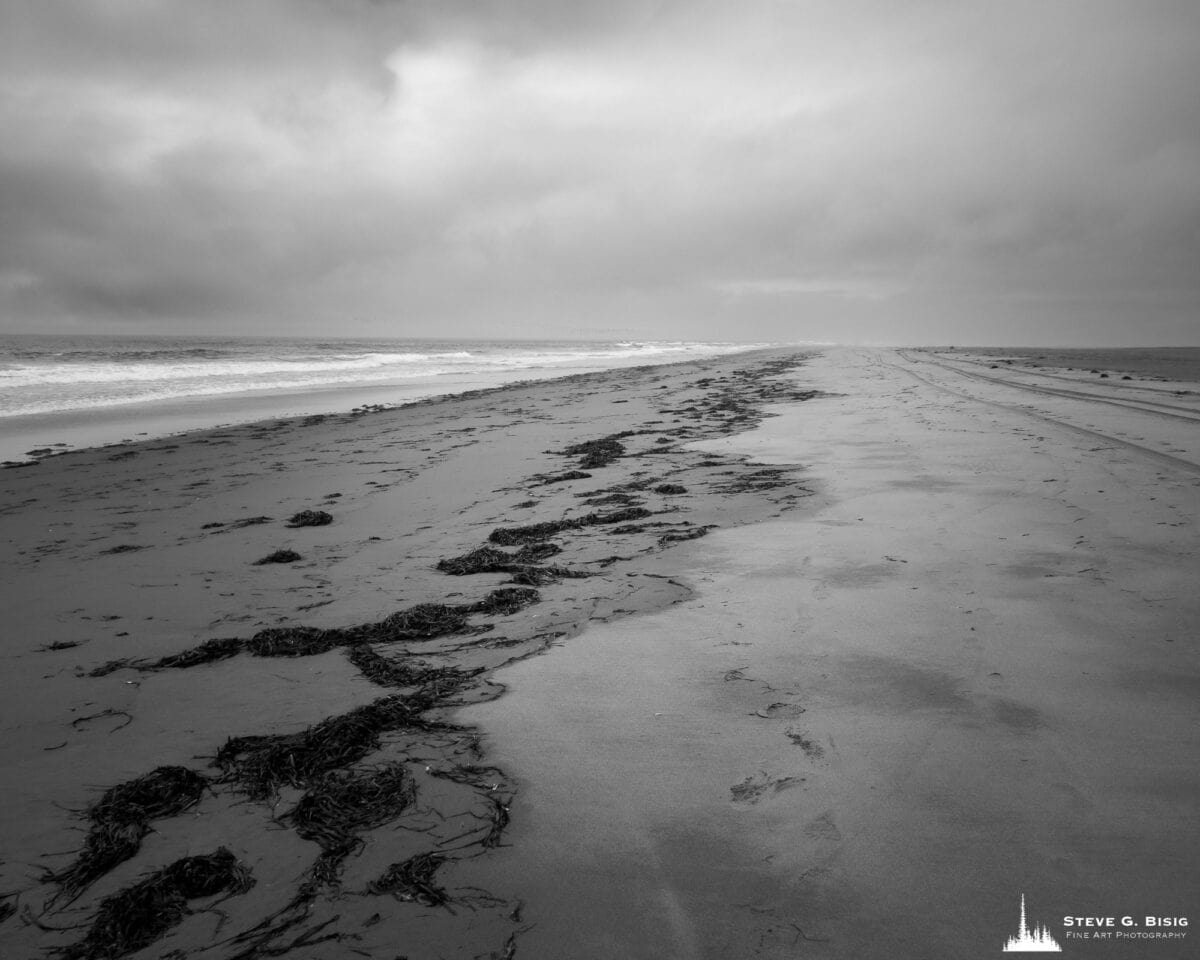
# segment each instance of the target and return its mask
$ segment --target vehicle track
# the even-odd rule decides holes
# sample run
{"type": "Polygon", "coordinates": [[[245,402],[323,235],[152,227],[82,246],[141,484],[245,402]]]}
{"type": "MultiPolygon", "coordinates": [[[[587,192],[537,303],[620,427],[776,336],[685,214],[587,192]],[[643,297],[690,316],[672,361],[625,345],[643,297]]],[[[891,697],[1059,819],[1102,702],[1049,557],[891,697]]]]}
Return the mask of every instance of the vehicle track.
{"type": "Polygon", "coordinates": [[[1127,400],[1103,396],[1086,392],[1039,385],[1016,383],[1007,379],[961,369],[942,361],[929,358],[916,359],[903,350],[897,352],[908,361],[914,363],[926,363],[967,378],[988,382],[1023,391],[1073,399],[1080,399],[1186,421],[1195,424],[1200,424],[1200,412],[1175,405],[1148,400],[1134,399],[1127,400]]]}
{"type": "MultiPolygon", "coordinates": [[[[1200,463],[1163,453],[1127,440],[1070,423],[1021,405],[986,399],[935,381],[901,365],[879,358],[880,363],[906,375],[934,389],[957,397],[1003,410],[1019,413],[1088,438],[1123,448],[1163,466],[1183,471],[1194,476],[1200,476],[1200,463]]],[[[1028,392],[1053,394],[1059,392],[1015,384],[989,377],[981,377],[935,362],[939,368],[967,379],[981,379],[995,382],[1001,385],[1028,392]]],[[[1069,398],[1108,403],[1129,410],[1164,417],[1172,415],[1102,398],[1093,398],[1086,395],[1072,394],[1069,398]]],[[[1172,418],[1200,424],[1200,418],[1176,416],[1172,418]]],[[[897,351],[898,356],[911,363],[917,363],[903,351],[897,351]]]]}
{"type": "MultiPolygon", "coordinates": [[[[1036,366],[1014,365],[1005,360],[998,364],[981,357],[966,355],[950,357],[936,351],[924,350],[919,352],[948,363],[956,363],[984,369],[1004,369],[1045,380],[1059,381],[1073,387],[1088,384],[1079,377],[1052,372],[1048,369],[1036,366]]],[[[1160,386],[1141,380],[1126,381],[1119,379],[1108,381],[1105,386],[1115,391],[1134,393],[1144,393],[1162,397],[1197,395],[1197,391],[1177,389],[1169,385],[1169,381],[1159,381],[1160,386]]]]}

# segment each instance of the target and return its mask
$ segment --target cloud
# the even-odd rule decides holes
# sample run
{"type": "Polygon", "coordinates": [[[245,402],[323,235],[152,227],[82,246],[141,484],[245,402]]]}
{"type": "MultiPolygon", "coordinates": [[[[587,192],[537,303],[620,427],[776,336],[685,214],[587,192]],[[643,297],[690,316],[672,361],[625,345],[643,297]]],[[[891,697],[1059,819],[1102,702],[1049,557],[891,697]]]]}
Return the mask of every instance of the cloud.
{"type": "Polygon", "coordinates": [[[998,325],[1111,340],[1145,335],[1124,324],[1134,295],[1143,321],[1173,336],[1200,301],[1194,265],[1200,252],[1200,128],[1190,92],[1200,78],[1200,9],[1189,3],[913,3],[544,3],[435,5],[344,0],[191,4],[165,0],[103,0],[87,5],[18,3],[0,50],[0,115],[8,135],[0,152],[0,307],[9,324],[142,324],[158,329],[305,332],[358,315],[367,333],[553,334],[609,326],[666,336],[934,336],[956,323],[986,340],[998,325]]]}

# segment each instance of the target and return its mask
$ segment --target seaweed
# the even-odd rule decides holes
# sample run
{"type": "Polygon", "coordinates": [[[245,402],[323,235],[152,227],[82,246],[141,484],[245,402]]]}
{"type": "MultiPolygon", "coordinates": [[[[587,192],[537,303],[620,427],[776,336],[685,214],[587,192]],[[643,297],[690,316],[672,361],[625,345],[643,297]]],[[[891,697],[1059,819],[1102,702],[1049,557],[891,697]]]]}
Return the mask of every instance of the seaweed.
{"type": "Polygon", "coordinates": [[[142,840],[150,830],[149,820],[177,815],[198,802],[208,781],[196,771],[180,766],[162,766],[136,779],[112,786],[86,812],[93,825],[81,852],[75,862],[61,872],[49,875],[48,879],[60,885],[60,894],[73,898],[97,879],[138,852],[142,840]]]}
{"type": "Polygon", "coordinates": [[[518,527],[504,528],[497,528],[492,531],[488,538],[490,542],[511,545],[527,541],[541,540],[559,533],[565,530],[576,529],[578,525],[572,521],[548,521],[540,523],[518,527]]]}
{"type": "Polygon", "coordinates": [[[242,529],[250,526],[259,525],[272,522],[272,518],[267,516],[254,516],[256,517],[246,518],[228,523],[228,529],[242,529]]]}
{"type": "Polygon", "coordinates": [[[397,695],[383,698],[345,714],[328,718],[297,733],[271,736],[247,736],[230,738],[218,751],[215,760],[226,781],[238,783],[251,798],[261,800],[273,795],[281,785],[303,787],[330,771],[355,763],[380,746],[380,733],[411,727],[430,729],[435,725],[421,719],[421,713],[434,704],[433,696],[420,694],[410,697],[397,695]]]}
{"type": "Polygon", "coordinates": [[[350,648],[346,656],[361,673],[374,683],[382,686],[415,687],[435,682],[456,681],[478,674],[479,670],[466,672],[450,667],[432,667],[421,663],[410,665],[380,655],[369,644],[363,643],[350,648]]]}
{"type": "Polygon", "coordinates": [[[534,542],[521,547],[518,551],[511,553],[485,546],[460,556],[439,561],[436,565],[436,569],[447,574],[458,576],[489,572],[518,572],[530,565],[562,552],[562,548],[550,542],[534,542]]]}
{"type": "Polygon", "coordinates": [[[381,876],[368,885],[368,891],[376,895],[389,894],[399,900],[415,902],[427,906],[439,906],[447,904],[450,899],[445,890],[434,884],[434,875],[447,857],[437,853],[421,853],[401,862],[395,863],[388,867],[381,876]]]}
{"type": "Polygon", "coordinates": [[[200,529],[203,530],[218,530],[221,532],[225,532],[268,523],[273,522],[273,518],[266,516],[257,516],[234,521],[214,521],[203,524],[200,529]]]}
{"type": "Polygon", "coordinates": [[[304,510],[295,514],[289,519],[287,526],[292,528],[320,526],[331,524],[333,518],[328,512],[317,510],[304,510]]]}
{"type": "Polygon", "coordinates": [[[665,483],[654,488],[655,492],[666,495],[674,495],[687,493],[687,488],[679,484],[665,483]]]}
{"type": "Polygon", "coordinates": [[[150,669],[184,668],[229,658],[237,654],[244,647],[244,642],[238,638],[219,638],[206,641],[195,648],[162,658],[150,665],[150,669]]]}
{"type": "Polygon", "coordinates": [[[302,559],[301,555],[292,550],[284,549],[274,552],[253,562],[253,565],[260,565],[280,563],[292,563],[302,559]]]}
{"type": "Polygon", "coordinates": [[[508,615],[517,612],[527,606],[539,602],[540,597],[536,590],[520,587],[499,588],[489,594],[485,599],[465,608],[470,612],[476,612],[489,614],[508,615]]]}
{"type": "Polygon", "coordinates": [[[689,530],[679,531],[671,531],[659,537],[658,541],[659,545],[666,545],[671,543],[682,542],[697,539],[707,535],[712,526],[701,526],[689,530]]]}
{"type": "Polygon", "coordinates": [[[87,676],[95,678],[106,676],[120,669],[122,669],[130,665],[130,660],[127,658],[120,658],[102,663],[88,672],[87,676]]]}
{"type": "Polygon", "coordinates": [[[750,492],[764,492],[769,490],[792,485],[792,481],[787,476],[787,470],[780,468],[765,468],[739,476],[735,479],[714,488],[719,493],[734,494],[750,492]]]}
{"type": "Polygon", "coordinates": [[[455,576],[459,576],[485,572],[506,572],[515,562],[514,555],[497,549],[484,546],[461,556],[440,560],[436,565],[437,570],[455,576]]]}
{"type": "Polygon", "coordinates": [[[613,437],[606,437],[597,440],[587,441],[572,445],[563,450],[562,454],[566,456],[581,456],[578,466],[583,470],[595,469],[607,466],[625,453],[625,446],[613,437]]]}
{"type": "Polygon", "coordinates": [[[566,530],[575,530],[590,526],[637,520],[651,515],[651,511],[638,507],[632,507],[604,514],[591,513],[583,517],[566,520],[551,521],[520,527],[496,528],[489,535],[489,541],[503,545],[513,545],[524,542],[540,540],[566,530]]]}
{"type": "Polygon", "coordinates": [[[640,505],[641,501],[630,493],[616,492],[598,495],[602,492],[597,492],[593,495],[583,494],[579,495],[588,497],[583,501],[585,505],[596,506],[616,504],[627,505],[640,505]]]}
{"type": "Polygon", "coordinates": [[[376,639],[382,640],[427,639],[459,631],[467,626],[466,615],[474,609],[469,606],[437,604],[430,603],[417,605],[389,616],[375,626],[376,639]]]}
{"type": "Polygon", "coordinates": [[[557,582],[563,579],[575,579],[588,577],[587,573],[555,565],[545,567],[530,565],[514,570],[510,582],[514,584],[532,587],[542,586],[557,582]]]}
{"type": "Polygon", "coordinates": [[[337,630],[327,630],[305,626],[289,626],[291,627],[268,628],[258,632],[241,645],[254,656],[267,657],[290,657],[309,656],[323,653],[342,644],[337,630]]]}
{"type": "MultiPolygon", "coordinates": [[[[558,566],[543,567],[536,565],[537,561],[561,552],[561,548],[551,543],[538,542],[529,544],[512,553],[485,546],[461,556],[439,561],[436,567],[440,571],[457,576],[488,572],[505,572],[513,574],[511,583],[519,585],[534,587],[556,582],[566,578],[581,578],[589,575],[558,566]]],[[[498,601],[489,597],[489,609],[477,604],[474,609],[480,612],[492,612],[498,601]]]]}
{"type": "MultiPolygon", "coordinates": [[[[535,591],[501,588],[488,594],[483,600],[470,604],[420,604],[394,613],[380,621],[343,628],[322,628],[300,625],[265,628],[245,640],[226,638],[206,641],[196,648],[166,657],[148,665],[145,669],[184,668],[228,658],[242,651],[261,657],[298,657],[318,655],[342,646],[353,646],[369,642],[388,642],[429,639],[464,630],[469,627],[468,616],[473,613],[496,614],[513,613],[538,599],[535,591]]],[[[99,676],[98,670],[110,671],[128,665],[128,661],[115,661],[94,670],[91,675],[99,676]]]]}
{"type": "Polygon", "coordinates": [[[480,842],[485,849],[493,848],[499,846],[501,835],[510,822],[509,808],[503,799],[493,794],[487,794],[489,819],[488,830],[480,842]]]}
{"type": "Polygon", "coordinates": [[[7,899],[0,903],[0,923],[4,922],[16,913],[16,905],[7,899]]]}
{"type": "Polygon", "coordinates": [[[572,470],[560,474],[546,475],[539,476],[534,486],[540,486],[560,483],[578,479],[585,479],[590,478],[593,474],[578,470],[572,470]]]}
{"type": "Polygon", "coordinates": [[[73,648],[82,645],[85,641],[56,641],[38,648],[38,652],[58,651],[73,648]]]}
{"type": "Polygon", "coordinates": [[[112,960],[144,948],[159,939],[189,913],[188,901],[224,893],[231,896],[243,893],[255,883],[247,867],[238,861],[228,849],[223,847],[211,854],[183,858],[103,900],[84,939],[61,950],[58,955],[65,960],[112,960]]]}
{"type": "Polygon", "coordinates": [[[549,542],[533,542],[521,547],[513,556],[514,563],[527,564],[539,562],[562,552],[562,547],[549,542]]]}
{"type": "Polygon", "coordinates": [[[298,804],[282,818],[292,823],[300,837],[318,843],[324,852],[340,860],[360,843],[353,835],[358,831],[380,826],[396,818],[415,801],[415,787],[403,764],[393,763],[356,770],[331,770],[313,782],[298,804]]]}

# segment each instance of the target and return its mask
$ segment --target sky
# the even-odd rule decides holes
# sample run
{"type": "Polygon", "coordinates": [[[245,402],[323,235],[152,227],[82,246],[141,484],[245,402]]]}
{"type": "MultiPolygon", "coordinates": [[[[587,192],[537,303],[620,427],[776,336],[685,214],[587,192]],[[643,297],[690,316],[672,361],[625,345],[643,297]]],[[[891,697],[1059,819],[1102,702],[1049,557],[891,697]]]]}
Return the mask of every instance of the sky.
{"type": "Polygon", "coordinates": [[[953,344],[1200,345],[1200,4],[1192,0],[689,0],[0,0],[0,332],[249,334],[766,340],[953,344]]]}

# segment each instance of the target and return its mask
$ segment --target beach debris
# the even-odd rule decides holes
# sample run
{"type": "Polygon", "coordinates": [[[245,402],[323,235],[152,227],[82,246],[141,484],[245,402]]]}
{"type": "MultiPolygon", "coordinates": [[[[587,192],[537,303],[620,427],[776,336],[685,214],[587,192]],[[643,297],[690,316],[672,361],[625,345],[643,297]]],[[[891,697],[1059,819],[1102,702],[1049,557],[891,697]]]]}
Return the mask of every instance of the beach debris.
{"type": "Polygon", "coordinates": [[[522,587],[506,587],[491,591],[484,600],[458,609],[471,613],[482,613],[496,615],[510,615],[532,604],[539,602],[540,596],[536,590],[522,587]]]}
{"type": "Polygon", "coordinates": [[[150,669],[185,668],[229,658],[235,655],[242,649],[243,641],[239,638],[216,638],[204,642],[195,648],[162,658],[150,665],[150,669]]]}
{"type": "Polygon", "coordinates": [[[435,566],[439,571],[456,576],[487,572],[506,572],[516,564],[515,555],[493,548],[485,546],[458,557],[440,560],[435,566]]]}
{"type": "Polygon", "coordinates": [[[150,830],[150,820],[176,816],[199,801],[208,782],[199,772],[180,766],[163,766],[132,780],[111,787],[86,811],[92,825],[83,849],[74,863],[59,873],[50,874],[47,879],[59,885],[59,895],[72,899],[111,869],[134,856],[140,848],[141,841],[150,830]]]}
{"type": "Polygon", "coordinates": [[[360,843],[354,835],[356,831],[376,827],[395,819],[416,800],[415,785],[402,763],[392,763],[360,769],[346,770],[331,770],[313,782],[295,807],[283,816],[283,820],[292,824],[299,836],[318,843],[324,852],[344,857],[360,843]]]}
{"type": "Polygon", "coordinates": [[[132,723],[133,718],[128,712],[111,708],[106,709],[96,713],[75,718],[71,722],[72,729],[79,730],[83,724],[96,720],[117,717],[125,721],[113,727],[109,732],[115,732],[132,723]]]}
{"type": "Polygon", "coordinates": [[[441,561],[436,566],[440,571],[453,575],[460,575],[485,572],[510,572],[514,568],[520,568],[562,551],[559,546],[545,542],[536,542],[527,545],[512,553],[485,546],[459,557],[441,561]]]}
{"type": "Polygon", "coordinates": [[[368,891],[376,895],[389,894],[398,900],[414,902],[427,906],[439,906],[447,904],[450,899],[445,890],[434,884],[434,875],[446,858],[443,854],[426,852],[418,854],[404,861],[390,865],[379,878],[368,884],[368,891]]]}
{"type": "Polygon", "coordinates": [[[368,644],[363,643],[350,648],[346,657],[366,678],[381,686],[406,687],[416,687],[439,682],[457,682],[478,674],[479,670],[463,671],[453,667],[432,667],[418,661],[410,664],[380,655],[368,644]]]}
{"type": "Polygon", "coordinates": [[[659,545],[665,546],[671,543],[693,540],[707,535],[711,529],[715,529],[715,525],[706,525],[689,529],[672,531],[666,533],[659,537],[658,541],[659,545]]]}
{"type": "Polygon", "coordinates": [[[107,661],[88,671],[87,676],[96,678],[106,676],[120,669],[130,666],[132,662],[127,658],[121,658],[107,661]]]}
{"type": "Polygon", "coordinates": [[[595,491],[577,495],[588,498],[583,500],[584,504],[590,506],[600,506],[618,504],[629,506],[641,505],[642,501],[630,493],[617,492],[607,493],[603,491],[595,491]]]}
{"type": "Polygon", "coordinates": [[[63,960],[113,960],[149,946],[191,913],[187,902],[224,893],[228,896],[242,894],[254,884],[249,870],[224,846],[212,854],[182,858],[103,900],[84,939],[57,952],[63,960]]]}
{"type": "Polygon", "coordinates": [[[665,495],[675,495],[687,493],[687,488],[683,485],[671,483],[665,483],[654,488],[655,492],[665,495]]]}
{"type": "Polygon", "coordinates": [[[489,541],[503,545],[513,545],[524,542],[541,540],[566,530],[573,530],[595,525],[611,524],[641,519],[651,515],[651,511],[637,506],[606,513],[590,513],[583,517],[566,520],[551,521],[525,526],[494,529],[489,536],[489,541]]]}
{"type": "Polygon", "coordinates": [[[561,452],[563,456],[581,456],[578,466],[583,470],[595,469],[607,466],[625,453],[625,447],[615,437],[606,437],[600,439],[582,442],[569,446],[561,452]]]}
{"type": "Polygon", "coordinates": [[[358,628],[370,635],[364,638],[390,642],[399,640],[428,639],[463,630],[468,626],[466,617],[471,611],[470,606],[426,603],[414,606],[392,614],[379,623],[358,628]]]}
{"type": "Polygon", "coordinates": [[[734,480],[715,486],[714,490],[719,493],[732,494],[751,492],[764,492],[769,490],[791,485],[793,481],[788,478],[786,469],[770,467],[737,476],[734,480]]]}
{"type": "Polygon", "coordinates": [[[233,521],[224,522],[220,521],[209,522],[201,526],[201,530],[216,529],[220,529],[224,532],[230,530],[235,530],[273,522],[273,518],[265,516],[257,516],[233,521]]]}
{"type": "Polygon", "coordinates": [[[535,486],[556,484],[573,480],[590,478],[593,475],[584,471],[574,470],[558,474],[548,475],[540,475],[536,479],[535,486]]]}
{"type": "Polygon", "coordinates": [[[380,699],[342,715],[330,717],[296,734],[231,737],[217,752],[215,763],[223,772],[224,780],[237,783],[253,799],[262,800],[274,795],[282,785],[303,788],[328,772],[357,762],[380,746],[380,733],[409,728],[427,730],[441,728],[438,723],[422,719],[421,714],[437,702],[431,692],[422,691],[410,696],[395,695],[380,699]]]}
{"type": "Polygon", "coordinates": [[[292,528],[320,526],[331,524],[333,518],[328,512],[319,510],[303,510],[293,515],[288,521],[287,526],[292,528]]]}
{"type": "Polygon", "coordinates": [[[274,552],[253,562],[253,565],[292,563],[302,559],[301,555],[289,549],[281,549],[274,552]]]}
{"type": "MultiPolygon", "coordinates": [[[[185,668],[229,658],[243,651],[258,657],[301,657],[318,655],[343,646],[356,646],[371,642],[382,643],[429,639],[470,629],[468,618],[471,614],[509,615],[541,599],[536,591],[522,586],[495,589],[481,600],[470,604],[419,604],[392,614],[381,621],[344,628],[323,628],[301,625],[266,628],[247,639],[222,638],[206,641],[199,646],[148,664],[143,669],[185,668]]],[[[116,669],[129,665],[129,661],[115,661],[104,668],[116,669]]]]}
{"type": "Polygon", "coordinates": [[[78,640],[74,641],[56,641],[38,648],[38,652],[45,652],[65,650],[80,646],[87,641],[78,640]]]}
{"type": "Polygon", "coordinates": [[[521,572],[533,564],[562,552],[562,548],[550,542],[535,542],[527,544],[515,552],[510,553],[491,547],[484,546],[461,556],[442,560],[437,563],[436,569],[447,574],[458,576],[490,572],[521,572]]]}
{"type": "Polygon", "coordinates": [[[261,630],[246,641],[240,641],[240,646],[253,655],[263,657],[294,657],[309,656],[324,653],[342,644],[343,640],[338,631],[306,626],[289,626],[261,630]]]}
{"type": "Polygon", "coordinates": [[[505,799],[493,794],[487,796],[489,817],[488,830],[479,843],[486,849],[494,848],[499,845],[501,836],[510,821],[509,808],[505,799]]]}
{"type": "Polygon", "coordinates": [[[507,553],[494,547],[481,547],[477,550],[444,560],[438,560],[437,569],[452,576],[465,576],[469,574],[512,574],[512,582],[528,587],[541,587],[548,583],[556,583],[560,580],[588,576],[585,572],[569,569],[564,566],[539,566],[536,562],[564,551],[562,547],[544,542],[537,542],[522,547],[514,553],[507,553]]]}
{"type": "Polygon", "coordinates": [[[531,565],[514,571],[510,583],[533,587],[542,586],[557,582],[563,579],[575,579],[588,577],[588,573],[554,565],[544,567],[535,565],[531,565]]]}
{"type": "Polygon", "coordinates": [[[0,923],[4,922],[16,913],[16,907],[14,902],[8,899],[4,899],[0,904],[0,923]]]}

